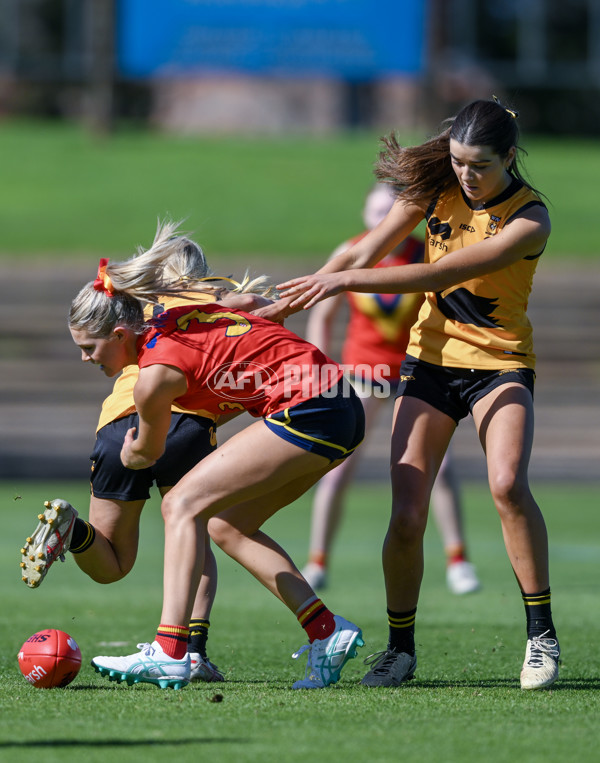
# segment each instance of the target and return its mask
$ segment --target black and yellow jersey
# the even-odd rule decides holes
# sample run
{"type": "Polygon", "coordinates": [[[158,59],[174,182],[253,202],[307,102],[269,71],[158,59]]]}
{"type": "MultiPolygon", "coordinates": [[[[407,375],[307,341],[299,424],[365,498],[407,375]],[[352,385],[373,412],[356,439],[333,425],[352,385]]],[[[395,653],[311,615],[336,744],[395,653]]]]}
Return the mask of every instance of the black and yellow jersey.
{"type": "MultiPolygon", "coordinates": [[[[417,320],[412,329],[407,353],[426,362],[447,367],[483,369],[535,368],[531,325],[526,313],[534,272],[543,249],[499,271],[455,285],[441,292],[427,292],[417,320]]],[[[506,190],[489,202],[474,209],[460,189],[439,197],[427,210],[426,262],[434,262],[446,255],[495,235],[514,217],[531,206],[544,205],[538,196],[520,181],[514,179],[506,190]]]]}

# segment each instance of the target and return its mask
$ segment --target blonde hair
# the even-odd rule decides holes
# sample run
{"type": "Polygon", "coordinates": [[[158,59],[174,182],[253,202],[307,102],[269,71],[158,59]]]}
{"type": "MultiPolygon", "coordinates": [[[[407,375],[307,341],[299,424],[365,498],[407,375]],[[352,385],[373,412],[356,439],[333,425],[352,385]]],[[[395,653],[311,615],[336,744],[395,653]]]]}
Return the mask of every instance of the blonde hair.
{"type": "Polygon", "coordinates": [[[216,276],[209,268],[202,247],[179,232],[179,224],[172,221],[159,221],[153,244],[147,251],[139,247],[136,256],[124,262],[108,263],[104,269],[111,286],[109,291],[96,289],[93,281],[86,284],[73,301],[69,314],[69,328],[87,330],[92,336],[107,337],[118,323],[125,325],[141,334],[145,327],[142,302],[157,303],[161,296],[172,295],[189,296],[190,302],[194,299],[192,293],[213,293],[217,298],[225,290],[237,293],[253,293],[276,298],[277,292],[266,276],[250,277],[247,272],[240,283],[229,277],[216,276]]]}

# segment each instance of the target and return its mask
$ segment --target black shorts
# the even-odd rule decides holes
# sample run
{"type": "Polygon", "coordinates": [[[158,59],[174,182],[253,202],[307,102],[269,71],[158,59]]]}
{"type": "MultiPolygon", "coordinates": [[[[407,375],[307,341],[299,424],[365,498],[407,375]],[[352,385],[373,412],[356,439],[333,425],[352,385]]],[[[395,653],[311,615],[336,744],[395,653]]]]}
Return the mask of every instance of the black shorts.
{"type": "Polygon", "coordinates": [[[533,399],[535,372],[531,369],[481,370],[476,369],[450,368],[428,363],[407,355],[401,366],[401,377],[395,397],[411,396],[422,400],[451,417],[457,423],[471,412],[475,403],[494,389],[507,383],[517,382],[525,386],[530,392],[533,399]]]}
{"type": "Polygon", "coordinates": [[[172,413],[165,452],[151,468],[137,470],[128,469],[121,463],[120,454],[127,429],[138,426],[138,417],[135,413],[107,424],[98,431],[93,452],[90,457],[92,462],[91,477],[91,491],[93,496],[104,499],[126,501],[145,500],[150,497],[150,488],[154,482],[159,487],[171,487],[202,459],[216,448],[216,425],[211,419],[189,414],[172,413]]]}
{"type": "Polygon", "coordinates": [[[339,383],[337,387],[337,394],[333,397],[318,396],[267,417],[264,420],[269,429],[282,438],[305,450],[319,454],[333,461],[349,456],[364,439],[365,425],[364,409],[360,400],[350,385],[339,383]]]}

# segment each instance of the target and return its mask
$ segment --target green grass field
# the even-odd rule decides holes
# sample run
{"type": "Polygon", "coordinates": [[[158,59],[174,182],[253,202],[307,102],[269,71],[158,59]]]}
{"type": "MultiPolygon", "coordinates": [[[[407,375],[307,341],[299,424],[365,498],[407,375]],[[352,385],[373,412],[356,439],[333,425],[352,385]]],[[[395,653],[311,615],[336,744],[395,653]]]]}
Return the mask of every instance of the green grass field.
{"type": "MultiPolygon", "coordinates": [[[[186,218],[185,226],[205,248],[210,259],[230,255],[248,257],[248,265],[258,258],[311,258],[315,264],[325,259],[336,245],[362,228],[360,211],[365,193],[372,181],[372,166],[379,148],[379,134],[352,133],[327,137],[252,138],[178,137],[125,129],[102,141],[76,127],[57,123],[7,123],[0,124],[0,153],[3,181],[0,190],[0,257],[32,257],[58,255],[61,259],[100,254],[122,257],[132,255],[138,245],[149,247],[158,217],[186,218]]],[[[524,137],[523,144],[529,153],[526,164],[534,184],[549,197],[553,231],[546,252],[550,258],[597,256],[597,245],[589,232],[589,221],[596,213],[597,179],[600,173],[600,146],[597,142],[524,137]]],[[[426,136],[407,136],[406,143],[416,143],[426,136]]]]}
{"type": "MultiPolygon", "coordinates": [[[[217,551],[220,574],[219,592],[211,619],[210,657],[225,671],[226,684],[189,686],[180,691],[161,691],[151,686],[119,687],[96,675],[88,663],[95,654],[133,652],[138,642],[152,640],[160,612],[162,561],[162,524],[155,499],[143,515],[141,548],[136,567],[124,581],[100,587],[81,574],[71,558],[54,569],[39,590],[29,590],[19,581],[19,549],[44,499],[62,496],[86,511],[86,485],[0,483],[0,507],[4,528],[0,542],[4,613],[0,630],[0,760],[20,761],[120,761],[292,761],[321,760],[382,761],[397,760],[510,763],[560,763],[571,759],[584,763],[598,760],[598,694],[600,675],[595,646],[598,635],[597,598],[600,527],[597,485],[534,485],[549,526],[554,615],[563,651],[561,678],[550,691],[522,693],[517,682],[525,646],[523,606],[504,551],[498,520],[484,485],[465,486],[467,536],[484,587],[480,593],[458,598],[446,592],[441,545],[433,526],[426,537],[426,572],[417,623],[419,667],[414,682],[393,690],[368,690],[358,685],[365,669],[360,658],[348,664],[338,685],[318,692],[292,692],[289,685],[303,674],[304,664],[291,660],[291,653],[305,641],[293,616],[242,569],[217,551]],[[34,632],[48,626],[66,630],[78,641],[84,657],[79,677],[66,689],[40,690],[28,685],[19,672],[15,655],[23,641],[34,632]]],[[[385,487],[364,483],[355,485],[333,562],[331,587],[322,596],[330,608],[361,624],[367,642],[359,657],[383,648],[386,636],[384,593],[379,558],[388,512],[388,495],[385,487]]],[[[306,549],[310,501],[306,497],[271,520],[269,530],[302,565],[306,549]]]]}

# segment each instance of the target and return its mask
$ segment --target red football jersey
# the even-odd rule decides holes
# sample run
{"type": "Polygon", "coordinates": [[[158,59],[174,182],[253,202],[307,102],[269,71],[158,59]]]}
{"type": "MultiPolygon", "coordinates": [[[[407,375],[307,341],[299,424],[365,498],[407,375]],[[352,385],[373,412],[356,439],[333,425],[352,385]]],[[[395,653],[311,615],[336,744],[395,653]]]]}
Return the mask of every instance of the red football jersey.
{"type": "Polygon", "coordinates": [[[191,410],[203,409],[219,415],[243,408],[256,417],[270,415],[323,393],[335,385],[342,376],[342,368],[314,346],[281,325],[245,312],[213,304],[204,304],[172,308],[153,319],[149,331],[143,336],[138,360],[140,368],[157,364],[173,366],[181,370],[186,376],[189,391],[176,399],[177,404],[191,410]]]}

